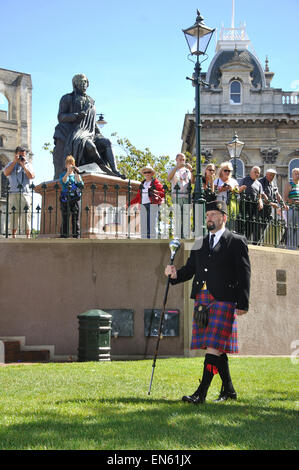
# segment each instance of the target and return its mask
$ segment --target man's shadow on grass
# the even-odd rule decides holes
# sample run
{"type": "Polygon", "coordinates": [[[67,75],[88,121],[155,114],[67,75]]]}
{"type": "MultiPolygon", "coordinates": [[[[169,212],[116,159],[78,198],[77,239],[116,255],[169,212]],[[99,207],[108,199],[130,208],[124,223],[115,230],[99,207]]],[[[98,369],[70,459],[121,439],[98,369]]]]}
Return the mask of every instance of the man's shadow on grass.
{"type": "MultiPolygon", "coordinates": [[[[176,409],[180,409],[184,411],[189,410],[193,413],[203,409],[213,411],[222,412],[239,413],[245,410],[250,410],[251,413],[262,413],[266,412],[291,413],[295,412],[295,405],[293,410],[285,410],[275,406],[267,405],[269,403],[269,399],[260,397],[258,402],[253,398],[243,398],[236,400],[229,400],[217,403],[213,398],[207,399],[205,403],[196,405],[191,403],[184,402],[180,399],[160,398],[153,398],[155,397],[146,395],[143,397],[129,396],[125,397],[123,396],[111,398],[77,398],[58,401],[54,403],[59,405],[70,404],[101,404],[116,405],[119,403],[125,405],[164,405],[167,407],[176,406],[176,409]]],[[[287,393],[284,394],[273,391],[273,395],[277,395],[276,397],[271,399],[271,403],[276,402],[279,404],[290,399],[287,393]]]]}
{"type": "Polygon", "coordinates": [[[259,449],[273,448],[280,449],[295,449],[297,440],[295,425],[297,417],[295,410],[282,409],[279,402],[277,406],[266,406],[267,401],[257,403],[249,399],[237,402],[215,403],[210,401],[198,406],[171,399],[126,396],[111,398],[75,398],[67,400],[51,401],[47,410],[47,396],[44,401],[44,409],[39,410],[37,417],[25,409],[20,414],[23,420],[6,426],[0,432],[0,440],[2,448],[11,449],[16,441],[19,449],[40,447],[62,449],[89,447],[99,449],[119,448],[128,449],[136,448],[141,449],[214,449],[218,448],[259,449]]]}

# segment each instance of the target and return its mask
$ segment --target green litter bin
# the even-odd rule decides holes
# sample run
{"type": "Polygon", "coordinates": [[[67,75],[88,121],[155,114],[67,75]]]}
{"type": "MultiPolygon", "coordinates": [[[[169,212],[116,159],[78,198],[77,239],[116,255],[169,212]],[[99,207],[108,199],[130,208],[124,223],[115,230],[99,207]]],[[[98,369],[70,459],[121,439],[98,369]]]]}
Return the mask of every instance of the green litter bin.
{"type": "Polygon", "coordinates": [[[91,361],[110,361],[110,354],[111,348],[110,344],[111,340],[111,330],[112,316],[106,312],[96,309],[94,309],[78,315],[79,323],[79,335],[78,358],[78,362],[91,361]]]}

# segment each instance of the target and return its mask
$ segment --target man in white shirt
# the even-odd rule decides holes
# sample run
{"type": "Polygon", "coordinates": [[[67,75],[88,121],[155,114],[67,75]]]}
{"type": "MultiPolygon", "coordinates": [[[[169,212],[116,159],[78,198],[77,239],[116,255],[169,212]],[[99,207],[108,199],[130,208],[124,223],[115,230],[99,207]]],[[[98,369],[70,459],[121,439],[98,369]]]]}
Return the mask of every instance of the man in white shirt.
{"type": "Polygon", "coordinates": [[[179,153],[176,157],[176,166],[169,171],[168,176],[168,181],[171,182],[172,188],[172,201],[175,207],[175,236],[186,238],[190,238],[191,193],[191,188],[190,184],[194,183],[195,179],[192,171],[192,166],[188,163],[186,163],[186,157],[183,153],[179,153]]]}

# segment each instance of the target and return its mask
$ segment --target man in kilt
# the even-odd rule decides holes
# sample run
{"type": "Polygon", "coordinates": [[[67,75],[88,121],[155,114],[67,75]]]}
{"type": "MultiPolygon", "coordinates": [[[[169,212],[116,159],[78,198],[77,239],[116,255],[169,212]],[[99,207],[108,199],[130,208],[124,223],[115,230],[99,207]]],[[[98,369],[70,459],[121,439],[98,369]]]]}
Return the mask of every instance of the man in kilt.
{"type": "Polygon", "coordinates": [[[193,323],[191,349],[206,349],[202,379],[198,388],[192,395],[183,396],[182,400],[190,403],[199,404],[205,402],[208,389],[215,374],[219,373],[222,380],[222,386],[220,394],[216,401],[223,401],[229,399],[236,399],[237,395],[232,383],[229,367],[227,353],[238,353],[237,332],[237,315],[242,315],[248,312],[250,284],[250,263],[248,253],[247,241],[244,237],[229,231],[225,226],[227,219],[227,207],[225,202],[217,200],[206,204],[206,224],[209,234],[195,243],[185,266],[178,270],[173,266],[166,266],[165,275],[170,276],[170,283],[176,284],[193,279],[191,298],[195,299],[194,307],[196,312],[199,306],[208,306],[208,324],[204,327],[198,324],[194,316],[193,323]]]}

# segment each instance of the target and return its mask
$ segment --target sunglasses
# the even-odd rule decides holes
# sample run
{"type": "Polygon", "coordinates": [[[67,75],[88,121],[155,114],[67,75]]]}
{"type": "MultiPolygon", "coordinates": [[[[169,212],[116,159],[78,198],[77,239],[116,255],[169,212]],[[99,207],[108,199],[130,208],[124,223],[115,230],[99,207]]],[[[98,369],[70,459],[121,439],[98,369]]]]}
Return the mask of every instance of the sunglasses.
{"type": "Polygon", "coordinates": [[[143,174],[151,174],[153,172],[149,171],[144,171],[143,174]]]}
{"type": "Polygon", "coordinates": [[[215,170],[213,169],[207,169],[207,171],[215,172],[215,170]]]}

